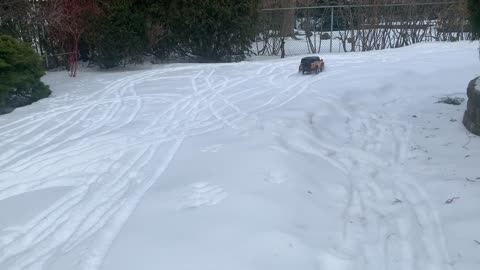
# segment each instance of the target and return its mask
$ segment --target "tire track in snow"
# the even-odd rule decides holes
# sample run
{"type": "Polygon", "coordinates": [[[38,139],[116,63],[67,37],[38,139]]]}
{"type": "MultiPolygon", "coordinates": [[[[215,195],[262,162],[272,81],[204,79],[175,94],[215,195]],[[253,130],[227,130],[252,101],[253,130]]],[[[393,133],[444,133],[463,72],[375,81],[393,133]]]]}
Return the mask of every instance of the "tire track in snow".
{"type": "MultiPolygon", "coordinates": [[[[43,246],[40,252],[42,254],[31,254],[35,249],[36,242],[28,241],[32,236],[33,232],[27,229],[22,232],[18,232],[14,233],[24,238],[21,239],[27,239],[22,241],[17,238],[14,243],[19,243],[20,246],[2,245],[2,249],[0,259],[1,265],[9,265],[14,269],[26,269],[41,266],[42,258],[49,257],[48,251],[49,249],[43,246]],[[17,259],[17,255],[23,253],[27,253],[26,258],[17,259]],[[21,247],[28,249],[23,251],[22,252],[21,247]],[[21,264],[17,262],[21,260],[21,264]],[[12,261],[15,262],[10,265],[12,261]]],[[[58,235],[63,233],[58,232],[58,225],[53,225],[48,223],[48,219],[41,218],[40,223],[34,223],[35,228],[47,227],[55,230],[50,232],[58,235]]],[[[58,209],[53,210],[53,212],[48,212],[49,218],[54,214],[58,215],[64,219],[66,212],[58,209]]],[[[84,206],[88,203],[83,200],[74,206],[84,209],[87,208],[84,206]]],[[[58,248],[58,242],[54,242],[52,247],[58,248]]],[[[73,198],[69,198],[69,202],[74,201],[73,198]]],[[[10,243],[10,241],[1,241],[5,243],[10,243]]],[[[40,241],[41,244],[45,244],[45,241],[40,241]]],[[[132,167],[126,167],[128,171],[132,167]]],[[[67,226],[67,230],[71,230],[71,228],[67,226]]],[[[111,111],[118,109],[116,108],[112,108],[111,111]]],[[[77,217],[72,220],[79,220],[77,217]]],[[[85,220],[79,219],[82,223],[85,220]]],[[[68,208],[68,204],[63,204],[63,206],[67,205],[68,208]]],[[[66,236],[68,233],[63,232],[66,236]]],[[[53,236],[51,238],[59,238],[53,236]]],[[[79,189],[75,189],[76,192],[79,189]]],[[[96,208],[99,205],[95,205],[96,208]]]]}
{"type": "MultiPolygon", "coordinates": [[[[155,73],[149,72],[146,74],[141,74],[121,79],[104,88],[103,90],[99,91],[100,95],[95,95],[94,98],[101,98],[101,96],[107,96],[113,93],[117,97],[116,102],[106,103],[110,106],[103,110],[104,112],[102,118],[104,118],[80,132],[75,133],[71,132],[73,128],[78,127],[98,105],[91,106],[86,110],[78,110],[71,116],[52,128],[50,128],[43,132],[35,135],[33,140],[28,140],[24,147],[21,149],[16,148],[10,149],[11,154],[5,155],[5,159],[0,160],[0,167],[7,167],[22,159],[25,162],[30,162],[34,158],[45,154],[61,147],[66,143],[71,143],[73,140],[81,138],[85,136],[89,133],[93,133],[105,124],[106,118],[108,114],[113,115],[112,111],[118,110],[118,100],[122,100],[117,92],[117,87],[122,94],[125,90],[126,86],[134,80],[142,79],[155,73]],[[60,136],[69,133],[73,134],[69,136],[64,140],[60,140],[60,136]],[[46,135],[51,135],[48,139],[44,139],[46,135]],[[43,138],[44,142],[37,145],[43,138]],[[31,145],[35,145],[35,149],[32,149],[31,145]],[[73,122],[73,118],[77,118],[73,122]],[[35,153],[34,156],[30,154],[35,153]],[[27,160],[24,159],[28,156],[27,160]]],[[[42,125],[36,124],[33,129],[29,129],[28,134],[32,133],[37,129],[41,129],[42,125]]],[[[59,118],[59,114],[53,114],[48,119],[59,118]]],[[[23,137],[18,139],[23,141],[23,137]]]]}
{"type": "MultiPolygon", "coordinates": [[[[63,256],[85,246],[89,247],[87,252],[77,258],[76,269],[98,269],[113,240],[144,194],[168,166],[184,139],[214,131],[225,127],[238,128],[236,121],[247,118],[253,114],[278,108],[304,92],[308,86],[298,89],[291,87],[286,91],[276,91],[278,86],[269,92],[264,90],[262,105],[254,108],[238,106],[241,102],[258,98],[255,87],[238,95],[238,88],[249,81],[263,78],[262,73],[232,79],[222,76],[214,76],[218,70],[213,67],[207,75],[201,74],[204,65],[166,70],[156,70],[125,77],[113,83],[74,104],[44,113],[45,121],[36,123],[31,119],[15,121],[18,125],[8,131],[8,135],[20,134],[26,139],[35,132],[38,137],[28,140],[23,147],[15,147],[12,155],[5,155],[1,161],[0,168],[13,174],[34,169],[33,164],[42,164],[51,168],[69,159],[71,168],[82,168],[79,173],[99,162],[103,164],[103,170],[84,180],[80,180],[66,172],[55,170],[51,172],[38,171],[42,176],[31,175],[17,183],[14,179],[0,183],[0,200],[43,188],[54,186],[64,180],[63,186],[69,186],[73,189],[24,225],[6,228],[0,232],[0,269],[43,269],[56,256],[63,256]],[[143,97],[135,92],[135,85],[152,77],[180,70],[199,71],[192,79],[193,94],[177,98],[162,113],[158,114],[152,125],[148,125],[140,131],[147,139],[118,148],[108,145],[109,140],[118,140],[123,137],[117,131],[134,123],[143,107],[143,97]],[[147,177],[136,173],[148,171],[147,166],[156,160],[160,165],[151,176],[147,177]],[[68,113],[70,117],[45,129],[44,124],[68,113]],[[93,116],[97,121],[79,131],[74,129],[93,116]],[[123,112],[131,112],[131,116],[120,119],[123,112]],[[91,153],[93,158],[77,158],[91,153]],[[66,177],[76,179],[67,181],[66,177]],[[169,149],[166,154],[162,149],[169,149]]],[[[172,100],[172,93],[153,96],[161,100],[172,100]]]]}
{"type": "Polygon", "coordinates": [[[315,120],[311,119],[311,124],[305,124],[300,128],[301,132],[295,132],[295,138],[286,138],[280,139],[281,144],[288,149],[321,157],[342,171],[350,181],[347,191],[348,196],[343,215],[344,220],[343,237],[338,246],[338,251],[352,258],[351,269],[375,269],[398,270],[410,269],[414,270],[431,269],[452,270],[439,218],[424,191],[403,173],[402,164],[404,160],[408,142],[408,124],[381,120],[373,115],[342,106],[335,99],[319,97],[326,106],[334,110],[328,114],[344,118],[347,131],[345,138],[336,138],[344,131],[336,129],[331,131],[333,136],[328,135],[328,127],[322,127],[321,132],[315,130],[315,120]],[[384,258],[383,262],[377,258],[384,258]]]}

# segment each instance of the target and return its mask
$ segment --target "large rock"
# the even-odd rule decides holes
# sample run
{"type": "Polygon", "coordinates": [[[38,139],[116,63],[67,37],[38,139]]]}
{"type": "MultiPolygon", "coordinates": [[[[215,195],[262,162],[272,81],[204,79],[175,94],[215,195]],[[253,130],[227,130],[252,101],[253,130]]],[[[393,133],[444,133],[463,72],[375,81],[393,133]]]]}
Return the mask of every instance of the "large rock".
{"type": "Polygon", "coordinates": [[[463,123],[466,128],[472,133],[480,136],[480,80],[480,76],[470,81],[467,90],[467,94],[468,98],[467,109],[464,114],[463,123]]]}

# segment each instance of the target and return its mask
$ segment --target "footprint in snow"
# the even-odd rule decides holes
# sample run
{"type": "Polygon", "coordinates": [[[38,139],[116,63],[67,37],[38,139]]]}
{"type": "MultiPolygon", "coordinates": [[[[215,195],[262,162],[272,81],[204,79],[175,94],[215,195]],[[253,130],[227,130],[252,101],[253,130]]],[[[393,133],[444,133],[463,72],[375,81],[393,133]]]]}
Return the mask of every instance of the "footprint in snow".
{"type": "Polygon", "coordinates": [[[383,63],[396,63],[400,61],[401,60],[397,57],[392,57],[386,56],[388,57],[383,57],[381,61],[383,63]]]}
{"type": "Polygon", "coordinates": [[[280,171],[273,171],[266,173],[266,174],[264,178],[265,181],[274,184],[280,184],[286,181],[287,179],[287,177],[286,172],[280,171]]]}
{"type": "Polygon", "coordinates": [[[212,185],[207,182],[198,182],[192,184],[188,186],[188,190],[183,194],[180,205],[179,204],[179,209],[186,209],[197,208],[203,206],[210,206],[215,205],[219,203],[228,197],[228,194],[220,186],[216,185],[212,185]]]}
{"type": "Polygon", "coordinates": [[[279,145],[273,145],[269,146],[269,150],[270,149],[273,151],[280,153],[288,153],[288,151],[283,147],[279,145]]]}
{"type": "Polygon", "coordinates": [[[217,152],[224,146],[221,144],[217,144],[215,145],[211,145],[206,147],[201,150],[201,152],[210,152],[215,153],[213,152],[217,152]]]}

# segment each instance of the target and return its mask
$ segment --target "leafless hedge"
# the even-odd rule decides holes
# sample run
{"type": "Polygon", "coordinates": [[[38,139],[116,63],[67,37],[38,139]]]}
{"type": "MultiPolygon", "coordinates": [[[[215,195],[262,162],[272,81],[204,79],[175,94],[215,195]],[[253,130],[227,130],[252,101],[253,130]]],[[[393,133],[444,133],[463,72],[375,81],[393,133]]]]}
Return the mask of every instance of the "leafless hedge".
{"type": "Polygon", "coordinates": [[[333,51],[339,52],[366,51],[401,47],[425,41],[450,41],[467,40],[472,38],[470,27],[467,20],[468,14],[466,1],[444,1],[424,2],[411,0],[393,1],[386,5],[384,0],[358,1],[335,1],[335,5],[323,6],[311,6],[316,1],[310,0],[305,0],[300,8],[298,3],[279,3],[267,5],[261,12],[254,50],[259,55],[279,55],[283,53],[292,54],[300,54],[333,51]]]}

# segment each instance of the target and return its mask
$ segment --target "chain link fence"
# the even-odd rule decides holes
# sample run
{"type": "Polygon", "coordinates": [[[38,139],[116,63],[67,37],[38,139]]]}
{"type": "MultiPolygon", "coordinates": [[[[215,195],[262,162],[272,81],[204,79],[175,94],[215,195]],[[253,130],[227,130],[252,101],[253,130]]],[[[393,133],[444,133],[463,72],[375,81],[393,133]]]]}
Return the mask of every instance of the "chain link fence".
{"type": "Polygon", "coordinates": [[[427,3],[390,4],[353,5],[319,6],[296,8],[262,8],[253,50],[256,55],[278,56],[320,53],[333,53],[377,50],[402,47],[421,42],[470,40],[472,36],[470,26],[467,20],[468,14],[466,1],[438,1],[427,3]]]}

